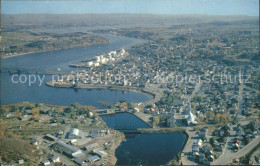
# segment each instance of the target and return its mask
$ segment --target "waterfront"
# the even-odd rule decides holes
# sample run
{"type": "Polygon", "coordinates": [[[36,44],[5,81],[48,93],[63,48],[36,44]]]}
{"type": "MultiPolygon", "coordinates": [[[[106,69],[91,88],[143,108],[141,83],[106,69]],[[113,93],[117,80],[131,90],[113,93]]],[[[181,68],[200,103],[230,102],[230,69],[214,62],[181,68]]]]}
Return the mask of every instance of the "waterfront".
{"type": "MultiPolygon", "coordinates": [[[[115,155],[117,159],[117,165],[131,165],[144,164],[155,165],[166,164],[174,158],[177,154],[181,152],[187,139],[184,133],[182,132],[163,133],[135,134],[138,132],[134,132],[134,134],[125,134],[126,140],[122,142],[116,150],[115,155]]],[[[150,128],[150,126],[140,119],[134,115],[129,113],[116,113],[118,114],[103,115],[102,118],[106,123],[108,127],[120,130],[120,131],[129,133],[129,129],[130,130],[134,131],[139,128],[150,128]]]]}
{"type": "MultiPolygon", "coordinates": [[[[68,88],[54,88],[46,86],[44,83],[40,86],[38,80],[30,86],[26,83],[20,83],[16,84],[11,81],[11,75],[8,74],[7,70],[24,69],[29,73],[21,73],[28,76],[28,74],[43,73],[50,71],[56,72],[59,67],[61,72],[68,72],[74,69],[69,67],[69,65],[92,57],[103,53],[123,48],[127,48],[134,45],[137,45],[144,42],[144,40],[123,37],[110,35],[103,35],[110,40],[110,43],[105,45],[98,45],[82,48],[78,48],[38,53],[31,54],[1,59],[2,63],[1,70],[1,104],[11,104],[25,101],[32,102],[42,102],[52,104],[65,105],[69,105],[74,102],[77,102],[83,105],[92,105],[101,108],[106,108],[97,101],[105,101],[112,104],[120,100],[125,100],[131,102],[142,102],[150,100],[148,96],[142,93],[102,89],[98,90],[78,89],[76,90],[68,88]]],[[[44,81],[50,80],[51,76],[45,75],[44,81]]]]}

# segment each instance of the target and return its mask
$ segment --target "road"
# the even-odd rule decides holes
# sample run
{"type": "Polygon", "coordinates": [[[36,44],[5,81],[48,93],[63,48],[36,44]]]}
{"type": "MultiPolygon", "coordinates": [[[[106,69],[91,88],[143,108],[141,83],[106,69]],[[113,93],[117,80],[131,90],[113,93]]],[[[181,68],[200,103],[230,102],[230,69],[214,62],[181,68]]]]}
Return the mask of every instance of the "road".
{"type": "Polygon", "coordinates": [[[243,83],[240,83],[239,88],[238,102],[237,117],[241,116],[240,117],[242,116],[242,108],[243,96],[242,98],[244,85],[243,83]]]}
{"type": "Polygon", "coordinates": [[[233,153],[232,152],[225,149],[224,153],[216,160],[210,165],[226,165],[230,163],[232,163],[233,159],[238,158],[239,158],[246,155],[248,153],[255,147],[260,143],[260,136],[258,136],[255,138],[248,144],[243,148],[238,151],[239,152],[233,153]]]}
{"type": "Polygon", "coordinates": [[[182,152],[181,157],[181,161],[183,165],[197,165],[196,163],[188,159],[188,157],[191,152],[192,147],[193,143],[197,141],[197,139],[193,139],[194,136],[195,138],[195,132],[194,130],[193,132],[191,127],[187,127],[189,128],[186,128],[186,133],[187,133],[189,137],[185,146],[182,152]]]}

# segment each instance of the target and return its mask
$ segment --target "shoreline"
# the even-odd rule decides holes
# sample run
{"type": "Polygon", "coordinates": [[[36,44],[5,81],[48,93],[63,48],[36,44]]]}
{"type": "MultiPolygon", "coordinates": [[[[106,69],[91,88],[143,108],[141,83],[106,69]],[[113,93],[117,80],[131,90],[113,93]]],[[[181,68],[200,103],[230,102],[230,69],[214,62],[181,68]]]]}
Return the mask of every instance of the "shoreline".
{"type": "Polygon", "coordinates": [[[103,89],[112,90],[125,91],[129,91],[143,94],[149,97],[149,100],[142,103],[147,104],[153,102],[153,100],[156,100],[156,98],[159,94],[154,93],[150,91],[147,89],[135,87],[118,86],[110,85],[103,85],[85,84],[80,84],[74,85],[70,84],[58,85],[51,85],[50,83],[46,82],[45,84],[48,86],[56,88],[66,88],[83,89],[103,89]]]}
{"type": "Polygon", "coordinates": [[[83,46],[69,47],[65,48],[53,49],[49,49],[38,51],[29,52],[25,53],[20,53],[12,55],[6,56],[1,56],[0,58],[2,59],[6,59],[19,56],[23,56],[32,54],[41,53],[49,52],[54,51],[66,50],[70,49],[79,48],[83,48],[96,45],[102,45],[110,43],[108,42],[106,43],[92,44],[82,47],[83,46]]]}

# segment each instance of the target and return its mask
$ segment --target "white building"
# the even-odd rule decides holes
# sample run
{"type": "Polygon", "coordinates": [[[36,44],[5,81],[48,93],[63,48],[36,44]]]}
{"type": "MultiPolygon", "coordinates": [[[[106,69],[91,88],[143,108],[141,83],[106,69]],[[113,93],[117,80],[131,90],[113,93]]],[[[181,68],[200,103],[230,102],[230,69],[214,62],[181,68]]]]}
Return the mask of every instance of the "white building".
{"type": "Polygon", "coordinates": [[[72,129],[71,129],[68,135],[69,140],[70,139],[81,138],[81,133],[79,129],[74,128],[72,129]]]}
{"type": "Polygon", "coordinates": [[[191,109],[191,105],[189,102],[188,109],[188,110],[185,116],[186,120],[188,125],[196,125],[197,123],[196,119],[196,115],[192,114],[191,109]]]}
{"type": "Polygon", "coordinates": [[[90,67],[94,65],[94,62],[92,61],[90,61],[85,64],[89,67],[90,67]]]}

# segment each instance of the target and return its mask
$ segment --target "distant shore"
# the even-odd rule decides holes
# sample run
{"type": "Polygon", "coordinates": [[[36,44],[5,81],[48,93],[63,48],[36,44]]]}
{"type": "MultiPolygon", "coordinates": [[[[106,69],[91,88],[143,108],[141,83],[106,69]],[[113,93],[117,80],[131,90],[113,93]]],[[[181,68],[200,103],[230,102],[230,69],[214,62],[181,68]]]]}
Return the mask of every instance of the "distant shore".
{"type": "MultiPolygon", "coordinates": [[[[53,49],[49,49],[38,51],[29,52],[25,53],[21,53],[10,55],[1,56],[1,58],[5,59],[14,57],[19,56],[29,55],[30,54],[41,53],[53,51],[65,50],[69,49],[78,48],[85,48],[81,46],[76,46],[78,47],[69,47],[65,48],[53,49]]],[[[101,43],[99,44],[91,44],[84,47],[87,47],[95,45],[99,45],[108,44],[106,43],[101,43]]]]}

